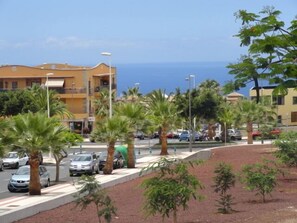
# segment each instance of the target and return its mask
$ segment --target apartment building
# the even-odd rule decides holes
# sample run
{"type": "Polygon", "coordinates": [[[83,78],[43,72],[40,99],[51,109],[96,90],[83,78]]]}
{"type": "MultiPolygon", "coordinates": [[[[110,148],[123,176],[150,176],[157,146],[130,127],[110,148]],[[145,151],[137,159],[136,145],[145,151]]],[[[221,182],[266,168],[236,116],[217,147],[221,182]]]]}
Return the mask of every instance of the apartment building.
{"type": "MultiPolygon", "coordinates": [[[[98,97],[98,92],[105,88],[109,89],[109,81],[110,73],[109,66],[103,63],[101,63],[93,67],[79,66],[75,66],[67,64],[59,64],[53,63],[49,64],[44,64],[36,66],[10,65],[4,65],[0,66],[0,91],[6,91],[20,89],[31,87],[34,83],[56,91],[61,100],[65,103],[68,109],[73,115],[73,119],[62,120],[69,125],[69,127],[77,132],[83,132],[83,129],[88,128],[91,130],[95,120],[93,103],[95,98],[98,97]]],[[[112,91],[116,92],[117,88],[116,73],[116,68],[111,66],[112,91]]]]}
{"type": "MultiPolygon", "coordinates": [[[[293,126],[297,125],[297,91],[293,88],[289,88],[288,90],[288,94],[283,96],[284,95],[278,95],[274,96],[272,93],[275,88],[275,86],[262,86],[260,90],[260,97],[264,97],[271,101],[272,104],[276,105],[276,110],[278,118],[278,124],[280,124],[286,126],[293,126]]],[[[252,100],[256,98],[256,92],[255,88],[251,88],[249,93],[250,97],[252,100]]]]}

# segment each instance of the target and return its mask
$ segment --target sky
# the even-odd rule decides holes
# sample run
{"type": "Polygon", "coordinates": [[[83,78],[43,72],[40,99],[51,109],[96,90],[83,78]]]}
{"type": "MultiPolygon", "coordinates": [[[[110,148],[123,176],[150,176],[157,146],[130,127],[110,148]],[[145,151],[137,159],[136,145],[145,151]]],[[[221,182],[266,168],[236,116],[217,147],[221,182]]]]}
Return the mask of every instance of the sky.
{"type": "Polygon", "coordinates": [[[155,63],[172,62],[235,61],[246,52],[246,48],[241,48],[238,38],[234,37],[241,27],[241,22],[236,20],[234,13],[241,9],[256,13],[262,10],[264,6],[273,6],[282,12],[280,17],[289,27],[289,22],[294,19],[297,14],[297,0],[260,0],[256,1],[246,0],[152,0],[148,1],[142,0],[50,0],[46,1],[28,0],[0,0],[0,64],[31,65],[36,65],[44,63],[67,63],[75,65],[87,65],[91,66],[106,61],[101,52],[112,52],[112,64],[155,63]]]}

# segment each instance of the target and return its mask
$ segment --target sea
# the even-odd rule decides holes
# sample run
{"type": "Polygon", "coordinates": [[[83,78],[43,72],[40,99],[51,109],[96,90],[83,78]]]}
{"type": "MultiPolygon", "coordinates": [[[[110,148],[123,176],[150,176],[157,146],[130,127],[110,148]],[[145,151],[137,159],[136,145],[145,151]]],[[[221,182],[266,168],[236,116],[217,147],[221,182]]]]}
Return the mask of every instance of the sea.
{"type": "MultiPolygon", "coordinates": [[[[128,88],[139,87],[140,93],[144,95],[158,89],[164,90],[166,94],[174,93],[178,87],[182,92],[186,92],[189,88],[189,83],[186,79],[190,75],[194,75],[191,80],[191,88],[192,88],[207,80],[215,80],[222,86],[232,79],[233,81],[233,75],[229,74],[226,67],[230,62],[177,62],[175,63],[165,63],[121,64],[113,65],[117,68],[118,97],[122,96],[122,92],[128,90],[128,88]]],[[[249,94],[249,89],[254,86],[251,84],[246,87],[237,91],[247,97],[249,94]]]]}

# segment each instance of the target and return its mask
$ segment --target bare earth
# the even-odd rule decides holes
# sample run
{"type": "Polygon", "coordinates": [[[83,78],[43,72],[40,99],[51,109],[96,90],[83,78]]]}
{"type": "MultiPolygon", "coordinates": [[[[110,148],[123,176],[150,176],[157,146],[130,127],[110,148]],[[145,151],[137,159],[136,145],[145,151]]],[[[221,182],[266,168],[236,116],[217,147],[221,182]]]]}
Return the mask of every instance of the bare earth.
{"type": "MultiPolygon", "coordinates": [[[[198,201],[192,200],[189,204],[189,208],[185,211],[180,210],[178,214],[178,222],[191,223],[197,222],[201,223],[212,222],[216,223],[225,222],[272,223],[290,223],[297,222],[297,168],[285,168],[288,172],[286,176],[279,179],[279,184],[270,198],[268,195],[266,203],[262,203],[260,198],[254,195],[254,192],[245,191],[244,186],[237,181],[235,188],[231,192],[234,198],[234,202],[233,209],[236,211],[231,214],[221,214],[217,213],[216,201],[219,196],[213,192],[213,172],[216,165],[220,162],[225,162],[232,165],[234,172],[238,172],[241,168],[243,164],[249,164],[261,161],[263,157],[273,159],[272,153],[274,150],[271,145],[267,145],[239,146],[212,150],[212,156],[207,162],[191,170],[203,184],[205,188],[199,192],[206,197],[203,201],[198,201]]],[[[125,223],[141,223],[162,222],[161,216],[148,217],[146,220],[142,209],[143,203],[143,191],[139,186],[144,178],[143,177],[132,181],[118,185],[108,189],[108,193],[115,202],[118,209],[118,216],[112,220],[112,222],[125,223]]],[[[90,206],[87,210],[81,211],[75,207],[74,203],[70,203],[52,210],[43,212],[31,217],[16,222],[19,223],[68,223],[72,222],[87,223],[98,222],[96,214],[95,206],[90,206]]],[[[171,218],[163,222],[173,222],[171,218]]]]}

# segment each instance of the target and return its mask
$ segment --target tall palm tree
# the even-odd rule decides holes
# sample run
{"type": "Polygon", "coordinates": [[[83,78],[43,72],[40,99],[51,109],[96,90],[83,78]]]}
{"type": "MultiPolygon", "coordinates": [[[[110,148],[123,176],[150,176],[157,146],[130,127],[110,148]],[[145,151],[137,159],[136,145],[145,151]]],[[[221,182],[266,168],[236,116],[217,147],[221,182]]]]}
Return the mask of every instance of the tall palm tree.
{"type": "Polygon", "coordinates": [[[10,122],[8,119],[0,118],[0,130],[1,128],[0,135],[0,157],[3,157],[6,151],[7,145],[10,145],[13,141],[13,140],[8,130],[10,126],[11,123],[10,122]]]}
{"type": "Polygon", "coordinates": [[[30,172],[29,195],[41,195],[41,190],[39,172],[39,161],[38,157],[40,152],[45,152],[49,151],[51,145],[59,140],[60,134],[65,128],[57,119],[52,118],[48,118],[46,113],[39,112],[34,114],[33,113],[29,113],[12,117],[12,122],[11,126],[8,130],[11,136],[14,140],[13,144],[10,145],[19,148],[30,155],[30,172]]]}
{"type": "Polygon", "coordinates": [[[260,121],[266,118],[266,117],[273,118],[274,113],[271,107],[267,107],[267,106],[260,103],[258,105],[256,101],[250,100],[242,100],[238,102],[237,110],[237,114],[241,121],[241,122],[246,123],[246,128],[248,139],[248,144],[253,144],[252,131],[253,133],[253,124],[257,124],[263,121],[260,121]]]}
{"type": "Polygon", "coordinates": [[[124,139],[128,132],[130,132],[128,120],[121,116],[115,115],[100,124],[102,125],[100,125],[96,126],[95,130],[93,131],[93,135],[97,141],[107,142],[107,151],[108,153],[105,167],[103,169],[103,173],[106,174],[111,174],[113,170],[113,163],[115,147],[116,142],[120,139],[124,139]]]}
{"type": "Polygon", "coordinates": [[[141,129],[144,123],[145,117],[145,113],[144,108],[141,104],[137,103],[121,103],[116,107],[115,112],[119,115],[124,117],[127,118],[129,126],[129,132],[127,132],[128,153],[127,167],[130,168],[135,168],[134,146],[134,133],[141,129]]]}
{"type": "Polygon", "coordinates": [[[108,117],[109,107],[109,93],[107,89],[103,89],[103,90],[99,92],[98,96],[94,101],[95,114],[99,119],[103,119],[108,117]]]}
{"type": "Polygon", "coordinates": [[[148,95],[148,105],[147,109],[148,109],[149,116],[155,126],[160,129],[161,151],[160,155],[168,155],[167,146],[167,132],[173,127],[177,125],[180,121],[179,114],[181,111],[178,110],[176,105],[172,102],[169,101],[165,94],[165,92],[160,91],[162,90],[157,90],[148,95]]]}

